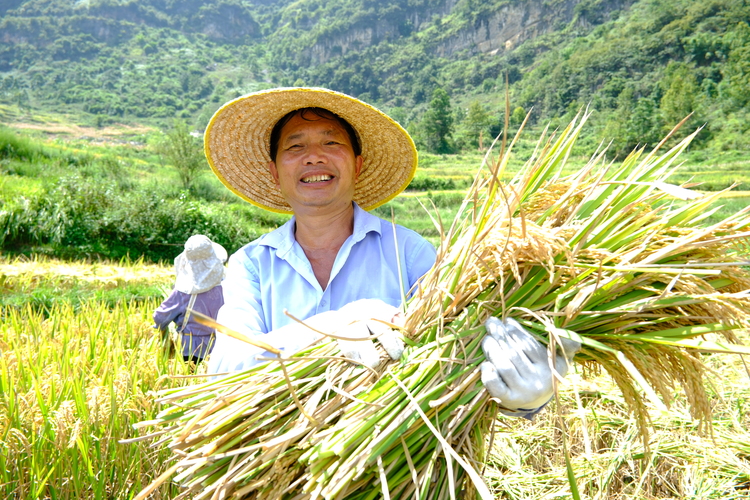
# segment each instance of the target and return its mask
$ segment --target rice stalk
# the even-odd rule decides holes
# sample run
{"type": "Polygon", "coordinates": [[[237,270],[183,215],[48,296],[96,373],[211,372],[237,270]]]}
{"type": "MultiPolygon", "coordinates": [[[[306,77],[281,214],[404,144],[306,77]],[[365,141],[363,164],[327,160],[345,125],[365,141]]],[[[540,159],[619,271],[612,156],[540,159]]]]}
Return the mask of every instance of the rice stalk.
{"type": "Polygon", "coordinates": [[[447,499],[456,496],[493,498],[477,472],[484,468],[486,438],[497,413],[479,380],[478,367],[484,359],[480,346],[487,317],[514,317],[552,350],[565,337],[581,341],[582,349],[575,360],[585,373],[609,372],[634,420],[645,449],[649,451],[650,406],[669,407],[679,386],[687,399],[692,417],[704,425],[712,418],[705,386],[701,352],[748,353],[750,349],[739,345],[735,331],[750,327],[750,278],[746,252],[750,229],[750,218],[746,210],[708,227],[701,224],[717,195],[700,196],[667,182],[694,133],[664,153],[636,150],[619,165],[605,163],[605,149],[596,152],[583,170],[563,179],[559,175],[589,114],[583,113],[555,138],[540,138],[532,157],[510,184],[498,182],[516,139],[501,151],[500,158],[478,174],[454,222],[443,235],[436,262],[409,299],[405,332],[410,344],[399,363],[382,363],[375,376],[340,357],[335,342],[324,342],[292,356],[211,382],[163,392],[159,401],[167,406],[155,420],[142,425],[170,429],[159,438],[175,452],[176,481],[194,498],[370,499],[387,495],[392,498],[447,499]],[[674,203],[674,194],[686,197],[687,202],[674,203]]]}

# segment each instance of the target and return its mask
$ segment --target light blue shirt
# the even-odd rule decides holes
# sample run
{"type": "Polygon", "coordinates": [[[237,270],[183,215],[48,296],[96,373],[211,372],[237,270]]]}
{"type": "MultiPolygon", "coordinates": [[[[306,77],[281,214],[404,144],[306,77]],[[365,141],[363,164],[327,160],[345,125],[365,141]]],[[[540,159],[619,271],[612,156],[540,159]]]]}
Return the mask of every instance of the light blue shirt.
{"type": "MultiPolygon", "coordinates": [[[[353,233],[344,243],[338,252],[325,291],[318,283],[310,263],[294,236],[295,217],[280,227],[245,246],[230,257],[223,286],[225,302],[218,315],[217,322],[246,335],[262,335],[290,324],[294,321],[285,314],[285,310],[302,320],[327,311],[334,311],[355,300],[372,298],[381,300],[393,306],[399,306],[415,284],[434,264],[436,256],[435,248],[416,232],[371,215],[354,204],[354,218],[353,233]]],[[[216,344],[209,362],[209,374],[242,369],[256,363],[250,359],[261,351],[217,332],[216,344]]],[[[284,345],[274,342],[275,346],[290,351],[304,346],[305,341],[288,335],[284,345]]]]}

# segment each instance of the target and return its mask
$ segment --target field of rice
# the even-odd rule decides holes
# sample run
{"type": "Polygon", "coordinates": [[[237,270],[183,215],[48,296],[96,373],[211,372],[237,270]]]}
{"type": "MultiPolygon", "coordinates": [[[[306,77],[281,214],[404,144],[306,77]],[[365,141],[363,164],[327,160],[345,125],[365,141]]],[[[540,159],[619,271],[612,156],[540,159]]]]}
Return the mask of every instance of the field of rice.
{"type": "MultiPolygon", "coordinates": [[[[192,384],[191,368],[172,356],[168,345],[151,327],[151,314],[175,278],[170,267],[138,262],[62,262],[48,259],[18,260],[0,256],[0,497],[17,499],[131,499],[171,467],[174,454],[161,443],[140,439],[134,424],[155,419],[159,410],[153,392],[192,384]]],[[[496,499],[584,498],[589,499],[750,499],[750,370],[739,355],[705,354],[701,357],[710,370],[706,382],[713,419],[708,427],[691,416],[690,405],[681,390],[671,387],[674,397],[669,409],[644,398],[643,415],[629,414],[629,406],[615,382],[603,372],[571,373],[560,387],[560,397],[531,422],[499,416],[493,426],[496,433],[486,439],[489,450],[483,464],[476,464],[496,499]],[[645,417],[653,429],[644,443],[638,427],[645,417]]],[[[173,498],[181,494],[178,486],[166,480],[148,498],[173,498]]],[[[428,193],[448,218],[455,193],[428,193]]],[[[406,195],[393,205],[394,215],[406,217],[414,208],[406,195]]],[[[744,198],[726,199],[728,213],[748,205],[744,198]]],[[[740,341],[750,341],[749,332],[739,332],[740,341]]]]}
{"type": "MultiPolygon", "coordinates": [[[[157,409],[150,391],[186,384],[189,371],[185,364],[169,356],[159,336],[151,328],[151,314],[160,299],[156,296],[139,301],[124,299],[112,305],[93,297],[75,305],[65,299],[66,291],[83,284],[105,288],[114,282],[170,286],[171,268],[140,264],[75,264],[46,260],[27,262],[2,259],[0,263],[2,290],[6,296],[33,283],[38,287],[54,286],[62,300],[41,308],[32,304],[3,307],[0,330],[0,497],[11,499],[130,499],[169,467],[167,450],[150,448],[148,442],[118,443],[137,436],[131,424],[153,418],[157,409]]],[[[650,415],[656,430],[650,437],[648,454],[638,436],[636,422],[611,379],[603,375],[585,378],[571,373],[561,393],[561,406],[552,405],[532,422],[499,416],[492,448],[483,473],[498,498],[518,499],[571,498],[560,429],[565,429],[573,468],[582,499],[729,499],[750,498],[750,377],[743,360],[736,356],[713,354],[704,357],[712,371],[709,388],[714,416],[712,427],[701,433],[681,395],[668,411],[651,408],[650,415]]],[[[166,482],[150,498],[174,498],[180,490],[166,482]]]]}

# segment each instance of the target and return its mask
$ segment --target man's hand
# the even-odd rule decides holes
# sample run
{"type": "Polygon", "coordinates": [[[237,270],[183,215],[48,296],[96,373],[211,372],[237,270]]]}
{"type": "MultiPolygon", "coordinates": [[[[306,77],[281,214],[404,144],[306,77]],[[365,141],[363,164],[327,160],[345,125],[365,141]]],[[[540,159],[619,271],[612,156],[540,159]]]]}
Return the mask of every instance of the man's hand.
{"type": "MultiPolygon", "coordinates": [[[[512,411],[519,410],[523,413],[533,413],[549,401],[553,393],[552,373],[549,362],[547,348],[538,341],[516,321],[512,319],[501,321],[494,317],[488,319],[485,324],[488,334],[482,341],[482,348],[487,360],[481,364],[481,379],[491,396],[498,399],[504,408],[512,411]]],[[[582,347],[579,342],[565,338],[560,338],[562,353],[558,352],[555,357],[555,369],[561,377],[565,376],[575,354],[582,347]]]]}
{"type": "Polygon", "coordinates": [[[345,357],[359,361],[373,369],[380,364],[380,356],[373,342],[367,338],[375,335],[392,360],[399,360],[404,350],[404,344],[398,331],[391,328],[387,323],[399,326],[403,323],[403,316],[399,309],[377,299],[362,299],[346,305],[337,312],[344,326],[337,331],[335,335],[352,339],[367,339],[365,340],[337,340],[340,350],[345,357]]]}

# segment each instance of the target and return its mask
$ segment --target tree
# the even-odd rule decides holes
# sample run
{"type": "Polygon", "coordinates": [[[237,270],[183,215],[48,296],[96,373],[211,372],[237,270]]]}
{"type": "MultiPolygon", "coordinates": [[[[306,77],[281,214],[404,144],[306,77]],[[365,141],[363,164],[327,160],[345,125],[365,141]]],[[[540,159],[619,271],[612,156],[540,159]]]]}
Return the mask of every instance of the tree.
{"type": "Polygon", "coordinates": [[[722,92],[730,98],[730,109],[740,109],[750,104],[750,29],[746,22],[739,22],[734,30],[726,34],[726,42],[730,50],[727,62],[722,70],[723,78],[721,86],[722,92]]]}
{"type": "Polygon", "coordinates": [[[688,66],[683,63],[678,63],[670,62],[667,68],[666,75],[661,84],[665,91],[660,101],[660,108],[668,131],[669,130],[687,116],[695,111],[695,98],[699,94],[700,89],[693,71],[688,66]]]}
{"type": "Polygon", "coordinates": [[[188,190],[192,189],[195,181],[199,177],[206,166],[206,161],[201,147],[200,140],[190,134],[187,124],[181,121],[175,121],[173,128],[165,135],[164,139],[158,146],[158,152],[171,164],[176,168],[180,180],[184,188],[188,190]]]}
{"type": "Polygon", "coordinates": [[[486,109],[477,100],[473,100],[470,104],[466,117],[464,121],[464,125],[469,136],[468,143],[474,148],[484,149],[485,145],[489,143],[488,138],[488,128],[490,116],[486,109]]]}
{"type": "Polygon", "coordinates": [[[625,156],[638,146],[654,145],[662,138],[661,123],[658,104],[651,95],[640,95],[632,85],[627,85],[619,95],[617,99],[618,107],[610,116],[604,131],[604,136],[613,141],[611,151],[620,156],[625,156]]]}
{"type": "Polygon", "coordinates": [[[511,125],[516,126],[520,126],[526,118],[527,113],[522,106],[518,106],[513,109],[509,119],[511,125]]]}
{"type": "Polygon", "coordinates": [[[451,109],[450,99],[446,91],[441,88],[437,88],[433,93],[428,109],[425,113],[422,120],[422,127],[425,145],[430,152],[442,154],[452,152],[453,119],[451,109]]]}

